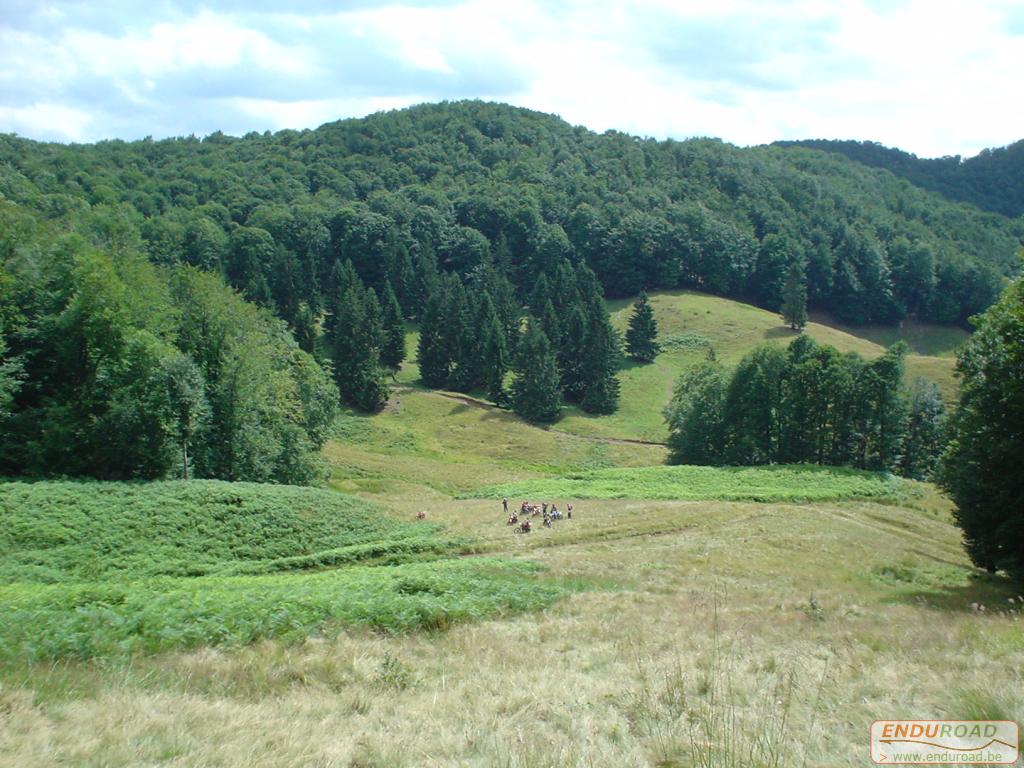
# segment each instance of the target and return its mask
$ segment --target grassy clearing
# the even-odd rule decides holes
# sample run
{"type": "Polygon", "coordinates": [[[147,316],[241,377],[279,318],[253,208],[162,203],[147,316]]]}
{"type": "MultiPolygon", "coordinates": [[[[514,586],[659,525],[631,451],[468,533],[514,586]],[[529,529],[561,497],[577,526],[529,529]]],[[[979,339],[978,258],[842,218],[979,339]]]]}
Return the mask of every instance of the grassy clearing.
{"type": "Polygon", "coordinates": [[[350,414],[342,416],[323,454],[331,467],[331,486],[338,490],[380,500],[391,506],[410,500],[427,506],[482,485],[604,467],[662,464],[667,453],[663,447],[595,440],[527,425],[511,413],[472,401],[410,387],[396,389],[385,411],[372,417],[350,414]]]}
{"type": "MultiPolygon", "coordinates": [[[[733,365],[755,346],[767,342],[787,345],[797,334],[784,326],[777,314],[737,301],[690,291],[652,293],[651,300],[659,327],[659,340],[665,343],[665,349],[652,364],[638,365],[627,362],[620,374],[622,393],[619,411],[611,416],[595,417],[571,407],[555,428],[575,434],[663,441],[667,436],[660,412],[670,398],[674,382],[684,370],[706,356],[709,347],[713,347],[718,358],[727,365],[733,365]]],[[[912,347],[906,361],[908,381],[919,375],[935,380],[947,401],[952,403],[956,390],[953,351],[967,336],[959,329],[906,322],[899,328],[858,328],[838,326],[824,315],[816,315],[804,331],[818,342],[831,345],[844,352],[854,351],[869,359],[879,356],[889,344],[901,339],[912,347]]],[[[614,326],[624,332],[632,311],[632,300],[621,299],[608,302],[614,326]]]]}
{"type": "Polygon", "coordinates": [[[339,626],[365,626],[395,632],[424,629],[445,629],[458,622],[547,606],[565,592],[563,588],[531,578],[538,568],[528,563],[475,558],[381,567],[352,567],[313,574],[152,580],[140,582],[107,582],[48,585],[14,584],[0,587],[0,606],[6,619],[0,629],[0,657],[7,661],[58,658],[84,658],[202,646],[241,645],[270,637],[294,642],[314,633],[336,633],[339,626]]]}
{"type": "Polygon", "coordinates": [[[0,484],[0,547],[5,555],[0,567],[0,583],[91,581],[153,577],[270,572],[429,552],[451,552],[456,546],[433,526],[395,521],[376,504],[319,489],[210,481],[171,481],[150,483],[52,482],[13,482],[0,484]]]}
{"type": "Polygon", "coordinates": [[[815,323],[829,326],[841,332],[867,340],[883,347],[887,347],[898,341],[905,341],[913,355],[925,357],[955,358],[956,351],[969,337],[969,333],[961,328],[953,326],[945,326],[909,320],[902,321],[898,326],[869,325],[865,326],[846,326],[825,313],[812,311],[811,318],[815,323]]]}
{"type": "Polygon", "coordinates": [[[890,475],[844,468],[792,465],[793,466],[730,467],[666,466],[624,469],[618,468],[583,472],[555,478],[539,478],[477,489],[467,496],[476,498],[581,499],[719,500],[724,501],[801,502],[880,498],[896,499],[906,495],[912,484],[890,475]]]}
{"type": "MultiPolygon", "coordinates": [[[[735,365],[751,348],[766,342],[787,345],[797,334],[783,324],[779,315],[743,302],[691,291],[653,293],[650,298],[659,326],[659,338],[664,350],[652,364],[639,365],[627,360],[620,372],[621,394],[619,411],[609,416],[593,416],[571,406],[564,409],[564,416],[550,430],[588,437],[664,442],[668,436],[660,412],[671,397],[673,385],[683,371],[705,357],[711,347],[725,365],[735,365]]],[[[890,344],[902,339],[911,348],[906,360],[907,380],[923,375],[938,384],[948,404],[954,402],[957,388],[954,351],[968,336],[962,329],[906,321],[898,327],[867,326],[853,327],[840,325],[824,314],[816,313],[804,331],[820,343],[832,345],[843,352],[854,351],[867,358],[879,357],[890,344]]],[[[607,302],[614,327],[624,332],[632,311],[632,299],[620,299],[607,302]]],[[[403,364],[396,380],[406,386],[418,386],[418,367],[414,359],[403,364]]],[[[414,357],[419,333],[411,329],[407,335],[407,350],[414,357]]]]}

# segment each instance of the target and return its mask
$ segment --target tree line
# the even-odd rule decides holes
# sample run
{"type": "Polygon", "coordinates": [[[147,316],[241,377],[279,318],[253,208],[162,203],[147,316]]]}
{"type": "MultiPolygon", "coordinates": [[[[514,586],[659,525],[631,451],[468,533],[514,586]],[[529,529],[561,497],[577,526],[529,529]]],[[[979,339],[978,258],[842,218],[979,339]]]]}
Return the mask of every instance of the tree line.
{"type": "Polygon", "coordinates": [[[262,134],[65,146],[0,136],[0,192],[52,221],[85,209],[114,208],[133,220],[148,258],[159,265],[187,264],[219,273],[247,298],[274,311],[294,328],[326,313],[334,264],[348,261],[381,302],[388,280],[408,318],[421,315],[426,299],[420,280],[427,260],[463,279],[489,261],[507,277],[524,303],[541,273],[551,279],[561,260],[588,265],[606,295],[631,296],[643,289],[695,288],[779,309],[787,274],[795,264],[804,272],[809,304],[849,322],[894,322],[906,316],[961,325],[996,299],[1006,276],[1016,271],[1015,252],[1024,237],[1024,224],[959,206],[838,156],[797,147],[738,148],[710,139],[656,142],[611,132],[600,135],[568,125],[555,117],[495,104],[465,102],[423,106],[325,125],[314,131],[262,134]]]}
{"type": "Polygon", "coordinates": [[[297,345],[284,322],[240,297],[216,275],[188,266],[157,268],[142,256],[137,232],[108,212],[89,212],[63,222],[70,232],[46,228],[9,203],[0,202],[0,419],[0,475],[77,476],[117,479],[193,476],[270,482],[311,483],[322,477],[319,453],[337,409],[338,391],[327,370],[297,345]]]}
{"type": "Polygon", "coordinates": [[[916,155],[868,141],[805,140],[799,141],[777,142],[781,146],[802,146],[837,153],[863,164],[887,170],[919,187],[936,192],[951,200],[961,201],[1009,217],[1021,217],[1024,212],[1024,139],[1004,147],[984,149],[974,157],[964,158],[958,155],[935,158],[918,158],[916,155]]]}
{"type": "Polygon", "coordinates": [[[957,369],[961,380],[957,407],[949,419],[949,437],[936,479],[956,504],[956,520],[963,530],[966,549],[975,564],[991,572],[1005,570],[1024,583],[1024,407],[1024,282],[1017,280],[1007,288],[999,302],[977,319],[975,332],[958,353],[957,369]]]}
{"type": "Polygon", "coordinates": [[[785,349],[767,343],[749,352],[730,373],[713,356],[689,370],[680,378],[664,415],[670,431],[669,446],[673,463],[755,465],[779,463],[809,463],[898,472],[919,479],[929,478],[944,444],[945,408],[936,384],[920,378],[908,389],[903,382],[905,347],[901,341],[870,362],[853,352],[844,354],[801,334],[785,349]]]}
{"type": "Polygon", "coordinates": [[[563,402],[571,402],[592,413],[610,413],[617,409],[619,388],[616,376],[620,360],[620,342],[611,325],[598,280],[586,265],[560,262],[550,278],[542,272],[527,302],[522,304],[510,279],[491,263],[481,264],[466,277],[440,271],[430,259],[423,261],[417,297],[403,290],[407,301],[424,301],[419,316],[404,312],[389,277],[385,277],[383,305],[372,288],[365,285],[349,261],[336,263],[330,279],[328,310],[321,334],[315,327],[305,336],[309,350],[330,356],[342,401],[366,411],[378,410],[387,400],[387,378],[405,358],[405,319],[418,319],[417,361],[421,380],[427,387],[466,392],[481,391],[498,406],[509,407],[528,420],[541,422],[557,420],[563,402]]]}

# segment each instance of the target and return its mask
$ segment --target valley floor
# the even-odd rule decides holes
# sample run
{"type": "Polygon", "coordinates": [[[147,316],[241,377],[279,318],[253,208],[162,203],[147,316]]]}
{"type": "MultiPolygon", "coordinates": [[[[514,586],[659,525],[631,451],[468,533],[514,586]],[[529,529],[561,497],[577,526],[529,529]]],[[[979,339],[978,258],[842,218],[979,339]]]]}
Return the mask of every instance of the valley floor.
{"type": "MultiPolygon", "coordinates": [[[[479,536],[486,549],[543,563],[547,578],[574,586],[573,595],[542,612],[458,626],[436,633],[389,636],[361,630],[290,645],[270,641],[238,650],[204,650],[94,664],[58,663],[8,673],[0,694],[0,766],[92,765],[244,766],[511,766],[866,765],[869,724],[877,718],[1024,718],[1024,638],[1020,612],[1000,612],[1012,594],[1005,583],[977,577],[966,563],[945,502],[925,488],[901,506],[859,501],[812,505],[703,502],[578,501],[575,517],[529,535],[514,535],[504,524],[499,501],[469,500],[431,504],[431,517],[456,531],[479,536]],[[984,614],[968,609],[973,602],[986,602],[984,614]]],[[[412,498],[393,503],[401,518],[418,506],[412,498]]]]}
{"type": "MultiPolygon", "coordinates": [[[[568,587],[568,596],[538,611],[457,624],[441,631],[392,634],[352,628],[333,637],[74,662],[41,662],[0,668],[0,766],[199,766],[393,768],[432,766],[511,768],[686,766],[868,766],[871,721],[888,718],[1024,719],[1024,615],[1013,585],[969,566],[948,503],[930,485],[905,483],[903,495],[797,504],[780,492],[763,502],[556,498],[575,505],[574,518],[523,536],[506,526],[499,497],[467,499],[482,489],[662,463],[665,455],[661,437],[657,405],[667,397],[679,361],[670,355],[659,365],[626,377],[623,388],[646,409],[600,422],[572,414],[550,430],[531,427],[488,405],[418,389],[414,365],[406,366],[387,409],[375,416],[344,415],[325,451],[334,489],[378,502],[400,521],[411,522],[419,510],[452,533],[473,539],[473,551],[541,564],[540,581],[568,587]]],[[[707,338],[745,328],[762,339],[760,309],[735,315],[735,329],[717,321],[696,329],[707,338]]],[[[717,299],[697,297],[685,325],[710,314],[717,299]]],[[[726,357],[737,360],[741,350],[713,338],[726,357]]],[[[796,499],[810,476],[789,481],[796,499]]],[[[950,358],[932,358],[951,369],[950,358]]]]}

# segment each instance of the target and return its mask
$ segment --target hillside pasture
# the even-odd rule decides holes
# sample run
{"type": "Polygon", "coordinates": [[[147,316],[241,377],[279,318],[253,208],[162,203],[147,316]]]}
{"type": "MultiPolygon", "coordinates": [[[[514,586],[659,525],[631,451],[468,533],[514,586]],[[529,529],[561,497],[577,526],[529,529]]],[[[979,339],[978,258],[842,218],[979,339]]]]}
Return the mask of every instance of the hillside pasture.
{"type": "Polygon", "coordinates": [[[913,484],[890,475],[844,468],[806,465],[776,465],[759,467],[664,466],[622,469],[618,468],[594,470],[559,477],[533,479],[477,489],[469,495],[475,498],[546,499],[606,499],[787,502],[814,502],[859,499],[899,499],[913,492],[913,484]]]}
{"type": "MultiPolygon", "coordinates": [[[[649,295],[659,329],[659,340],[665,347],[652,364],[640,365],[627,360],[620,372],[621,392],[619,411],[609,416],[593,416],[571,406],[554,428],[587,436],[626,438],[662,442],[668,438],[661,411],[671,398],[673,387],[680,374],[714,349],[716,357],[727,366],[733,366],[748,352],[761,343],[787,344],[797,335],[774,313],[740,301],[691,291],[668,291],[649,295]]],[[[841,352],[856,352],[869,360],[881,355],[887,346],[901,339],[911,348],[906,360],[907,382],[920,375],[937,382],[948,404],[955,399],[956,387],[954,350],[968,335],[959,329],[907,321],[899,328],[837,326],[829,317],[817,314],[804,331],[819,343],[834,346],[841,352]]],[[[633,300],[609,300],[608,304],[614,326],[623,333],[631,316],[633,300]]]]}

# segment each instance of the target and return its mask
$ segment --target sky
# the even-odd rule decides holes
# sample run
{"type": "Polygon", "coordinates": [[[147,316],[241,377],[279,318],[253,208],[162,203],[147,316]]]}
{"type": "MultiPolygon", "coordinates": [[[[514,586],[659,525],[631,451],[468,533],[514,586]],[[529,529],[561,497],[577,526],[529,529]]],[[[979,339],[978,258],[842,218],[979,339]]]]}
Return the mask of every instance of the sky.
{"type": "Polygon", "coordinates": [[[972,154],[1024,138],[1024,4],[1019,0],[839,0],[646,0],[628,3],[605,0],[399,0],[394,5],[356,0],[225,1],[161,0],[0,0],[0,130],[36,139],[84,142],[102,140],[311,128],[330,121],[419,103],[474,98],[499,101],[555,114],[596,131],[612,129],[661,139],[711,135],[742,146],[803,137],[871,140],[925,157],[972,154]]]}

